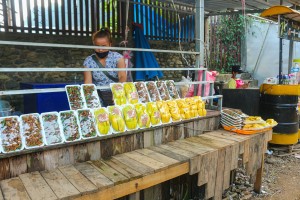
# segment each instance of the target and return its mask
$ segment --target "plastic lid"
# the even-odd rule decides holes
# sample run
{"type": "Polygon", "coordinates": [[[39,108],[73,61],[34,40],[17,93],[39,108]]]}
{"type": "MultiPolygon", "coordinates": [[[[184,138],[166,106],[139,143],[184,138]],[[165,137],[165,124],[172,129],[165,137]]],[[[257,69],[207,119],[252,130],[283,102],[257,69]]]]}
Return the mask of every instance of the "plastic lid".
{"type": "Polygon", "coordinates": [[[300,58],[296,59],[294,59],[293,62],[299,62],[300,64],[300,58]]]}

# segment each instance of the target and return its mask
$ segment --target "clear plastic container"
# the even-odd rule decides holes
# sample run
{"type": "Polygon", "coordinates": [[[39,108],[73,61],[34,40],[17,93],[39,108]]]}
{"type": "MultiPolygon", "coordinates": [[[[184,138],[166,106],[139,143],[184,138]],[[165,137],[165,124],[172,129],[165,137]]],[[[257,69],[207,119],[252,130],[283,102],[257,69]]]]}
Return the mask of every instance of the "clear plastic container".
{"type": "Polygon", "coordinates": [[[23,136],[25,140],[24,147],[27,149],[29,149],[41,147],[45,145],[45,137],[43,131],[41,122],[38,113],[32,113],[34,114],[30,114],[22,115],[20,116],[22,124],[21,122],[22,137],[23,136]]]}
{"type": "Polygon", "coordinates": [[[137,114],[138,125],[140,129],[149,128],[151,127],[151,122],[150,117],[148,113],[146,108],[146,104],[138,103],[140,104],[135,104],[135,107],[137,114]]]}
{"type": "Polygon", "coordinates": [[[93,111],[95,118],[96,126],[98,133],[98,135],[102,136],[103,135],[108,135],[112,134],[111,126],[109,120],[109,114],[107,109],[102,107],[103,108],[94,109],[93,111]]]}
{"type": "Polygon", "coordinates": [[[109,106],[108,109],[109,113],[109,117],[110,123],[114,134],[115,133],[119,133],[124,132],[128,129],[126,129],[126,125],[124,120],[122,112],[122,108],[119,106],[109,106]]]}
{"type": "Polygon", "coordinates": [[[60,123],[59,115],[58,112],[49,112],[47,113],[42,113],[40,116],[45,136],[45,141],[46,145],[51,145],[60,144],[64,143],[64,139],[62,131],[62,126],[60,123]]]}
{"type": "Polygon", "coordinates": [[[164,81],[156,81],[155,83],[160,94],[161,99],[165,101],[167,100],[171,100],[171,98],[167,87],[164,81]]]}
{"type": "Polygon", "coordinates": [[[100,99],[99,98],[96,87],[94,84],[82,84],[81,87],[81,91],[84,97],[86,107],[90,109],[95,109],[101,107],[100,99]]]}
{"type": "Polygon", "coordinates": [[[147,88],[144,82],[134,82],[136,88],[138,93],[140,103],[147,103],[151,101],[150,98],[147,88]]]}
{"type": "Polygon", "coordinates": [[[69,111],[63,111],[59,112],[60,119],[62,127],[63,134],[65,142],[73,142],[81,140],[81,131],[80,131],[78,119],[76,111],[71,110],[69,111]]]}
{"type": "Polygon", "coordinates": [[[179,108],[175,100],[169,100],[171,101],[167,101],[170,112],[170,113],[172,117],[173,122],[177,122],[182,120],[179,108]]]}
{"type": "Polygon", "coordinates": [[[126,95],[127,101],[130,104],[135,104],[139,103],[139,98],[138,93],[136,89],[135,84],[131,82],[126,82],[124,83],[123,84],[124,90],[126,95]]]}
{"type": "Polygon", "coordinates": [[[1,139],[0,142],[1,146],[0,151],[4,153],[7,153],[20,151],[24,149],[24,138],[22,137],[21,130],[21,125],[19,117],[15,116],[10,116],[12,117],[1,117],[0,120],[0,130],[1,136],[0,134],[1,139]]]}
{"type": "Polygon", "coordinates": [[[166,86],[167,86],[170,96],[172,99],[180,99],[180,97],[174,82],[173,80],[169,80],[165,81],[166,86]]]}
{"type": "Polygon", "coordinates": [[[156,104],[156,102],[149,102],[145,104],[147,105],[146,106],[148,114],[149,114],[152,126],[160,126],[162,124],[161,121],[161,115],[158,108],[156,104]]]}
{"type": "Polygon", "coordinates": [[[97,132],[96,130],[94,116],[91,110],[89,109],[79,109],[77,112],[78,116],[79,124],[81,132],[82,139],[85,139],[97,137],[97,132]]]}
{"type": "Polygon", "coordinates": [[[81,92],[81,88],[80,85],[69,85],[65,86],[65,87],[68,99],[70,109],[72,110],[85,109],[86,107],[83,95],[81,92]]]}
{"type": "Polygon", "coordinates": [[[172,118],[171,115],[168,105],[169,104],[165,101],[157,101],[156,103],[158,108],[160,112],[161,120],[162,124],[167,124],[172,122],[172,118]]]}

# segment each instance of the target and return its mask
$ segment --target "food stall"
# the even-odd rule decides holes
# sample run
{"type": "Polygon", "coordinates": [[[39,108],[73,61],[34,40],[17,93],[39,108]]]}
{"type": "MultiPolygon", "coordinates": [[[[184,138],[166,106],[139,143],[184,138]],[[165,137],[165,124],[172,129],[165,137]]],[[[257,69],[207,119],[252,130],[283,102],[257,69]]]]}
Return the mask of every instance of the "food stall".
{"type": "MultiPolygon", "coordinates": [[[[299,138],[299,120],[297,114],[298,97],[300,93],[300,89],[297,79],[296,81],[297,76],[284,76],[282,68],[282,56],[283,52],[282,47],[282,43],[283,39],[289,40],[293,44],[294,41],[300,41],[300,12],[297,11],[285,6],[274,6],[261,13],[261,17],[273,20],[274,21],[278,21],[279,27],[279,40],[280,40],[278,84],[263,84],[260,89],[261,95],[260,111],[263,118],[274,118],[278,123],[274,130],[272,139],[270,143],[284,145],[289,145],[297,143],[299,138]]],[[[293,45],[290,46],[290,52],[293,48],[293,45]]],[[[290,55],[290,62],[292,59],[290,55]]]]}

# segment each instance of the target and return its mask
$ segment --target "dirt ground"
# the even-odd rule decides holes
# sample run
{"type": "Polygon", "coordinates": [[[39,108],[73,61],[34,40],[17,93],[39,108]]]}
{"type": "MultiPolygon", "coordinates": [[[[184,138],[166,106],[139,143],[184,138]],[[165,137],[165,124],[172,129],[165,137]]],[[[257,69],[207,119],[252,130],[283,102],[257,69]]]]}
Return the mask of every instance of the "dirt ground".
{"type": "Polygon", "coordinates": [[[266,200],[300,200],[300,153],[283,157],[279,157],[272,155],[268,155],[265,160],[264,176],[263,181],[263,194],[259,195],[254,194],[251,200],[259,200],[257,199],[266,200]]]}

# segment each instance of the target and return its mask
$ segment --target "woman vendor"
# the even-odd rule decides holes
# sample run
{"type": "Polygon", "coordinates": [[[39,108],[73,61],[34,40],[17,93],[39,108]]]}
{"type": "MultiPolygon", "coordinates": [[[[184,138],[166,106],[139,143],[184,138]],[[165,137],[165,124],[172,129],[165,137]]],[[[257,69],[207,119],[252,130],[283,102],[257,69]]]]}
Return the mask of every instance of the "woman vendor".
{"type": "Polygon", "coordinates": [[[228,83],[228,88],[231,89],[247,88],[249,85],[249,83],[245,83],[239,78],[241,77],[241,73],[243,73],[243,71],[241,70],[239,65],[235,65],[233,66],[232,67],[232,76],[228,83]]]}
{"type": "MultiPolygon", "coordinates": [[[[105,50],[101,49],[95,49],[94,53],[86,58],[83,65],[87,68],[124,68],[126,67],[124,58],[121,54],[116,52],[110,51],[106,49],[105,50]]],[[[110,83],[121,82],[125,82],[127,79],[126,71],[95,71],[91,72],[87,70],[84,74],[84,84],[94,84],[97,86],[109,86],[110,83]]],[[[109,28],[100,28],[102,29],[94,33],[92,37],[92,41],[94,45],[104,47],[108,47],[112,46],[112,37],[109,28]]],[[[102,106],[113,105],[111,90],[100,90],[99,94],[101,101],[102,106]]]]}

